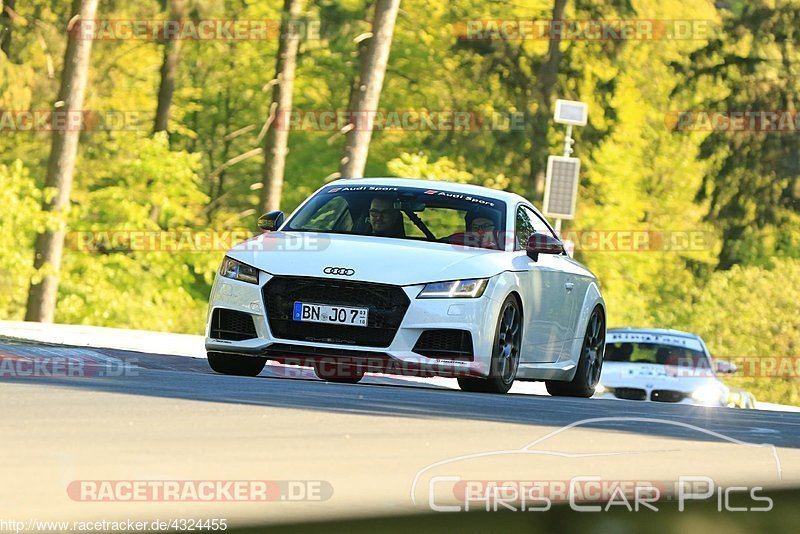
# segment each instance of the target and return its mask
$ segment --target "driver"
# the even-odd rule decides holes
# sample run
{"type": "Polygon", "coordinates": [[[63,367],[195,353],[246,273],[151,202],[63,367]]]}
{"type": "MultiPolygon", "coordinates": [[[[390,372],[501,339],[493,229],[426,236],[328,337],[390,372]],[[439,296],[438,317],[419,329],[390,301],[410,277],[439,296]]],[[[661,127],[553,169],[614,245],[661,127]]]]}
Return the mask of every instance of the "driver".
{"type": "Polygon", "coordinates": [[[395,208],[392,200],[385,197],[374,197],[370,205],[369,217],[373,235],[388,237],[405,237],[402,215],[399,210],[395,208]]]}
{"type": "Polygon", "coordinates": [[[497,228],[496,219],[496,213],[485,209],[469,210],[465,216],[465,224],[467,233],[475,239],[479,246],[486,248],[498,248],[496,232],[497,228]]]}

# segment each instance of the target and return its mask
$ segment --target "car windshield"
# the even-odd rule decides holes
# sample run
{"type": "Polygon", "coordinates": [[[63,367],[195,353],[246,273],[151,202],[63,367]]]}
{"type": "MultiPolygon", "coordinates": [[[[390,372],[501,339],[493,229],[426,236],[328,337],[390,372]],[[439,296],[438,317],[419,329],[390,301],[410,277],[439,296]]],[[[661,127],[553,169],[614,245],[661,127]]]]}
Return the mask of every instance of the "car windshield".
{"type": "Polygon", "coordinates": [[[377,236],[390,238],[448,243],[454,245],[500,250],[504,248],[503,238],[505,229],[505,203],[496,199],[456,192],[410,187],[376,186],[331,186],[319,192],[288,221],[285,230],[377,236]]]}
{"type": "Polygon", "coordinates": [[[668,365],[696,369],[711,369],[710,361],[704,353],[690,348],[658,343],[616,342],[606,344],[605,362],[623,362],[668,365]]]}

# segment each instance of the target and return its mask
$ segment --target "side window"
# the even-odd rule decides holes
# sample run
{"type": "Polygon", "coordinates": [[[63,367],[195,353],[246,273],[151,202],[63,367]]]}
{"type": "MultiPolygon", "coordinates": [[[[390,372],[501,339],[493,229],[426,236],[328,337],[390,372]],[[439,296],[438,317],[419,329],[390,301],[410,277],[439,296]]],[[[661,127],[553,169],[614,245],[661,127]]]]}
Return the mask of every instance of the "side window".
{"type": "Polygon", "coordinates": [[[530,215],[531,220],[532,220],[535,232],[548,235],[552,237],[556,237],[553,232],[548,226],[544,220],[537,214],[531,210],[526,208],[526,210],[530,215]]]}
{"type": "Polygon", "coordinates": [[[553,233],[544,221],[532,210],[525,206],[520,206],[517,211],[515,237],[516,235],[516,250],[525,250],[528,240],[533,233],[540,233],[549,235],[555,237],[553,233]]]}
{"type": "Polygon", "coordinates": [[[516,250],[525,250],[530,236],[535,230],[531,219],[529,210],[525,209],[524,207],[520,206],[517,211],[515,230],[516,244],[516,250]]]}

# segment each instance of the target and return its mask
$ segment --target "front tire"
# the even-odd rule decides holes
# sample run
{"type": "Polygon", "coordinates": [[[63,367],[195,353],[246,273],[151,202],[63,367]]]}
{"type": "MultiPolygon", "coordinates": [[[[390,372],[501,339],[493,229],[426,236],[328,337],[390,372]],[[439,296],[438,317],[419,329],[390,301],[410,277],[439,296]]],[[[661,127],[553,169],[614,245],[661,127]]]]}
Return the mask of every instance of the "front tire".
{"type": "Polygon", "coordinates": [[[519,364],[522,328],[522,314],[519,303],[513,295],[509,295],[503,304],[498,318],[495,339],[493,347],[489,376],[485,378],[458,378],[459,387],[464,391],[473,392],[498,393],[502,394],[508,392],[513,384],[519,364]]]}
{"type": "Polygon", "coordinates": [[[268,359],[264,358],[215,352],[208,352],[207,357],[209,365],[215,372],[227,375],[253,377],[259,375],[265,366],[268,359]]]}
{"type": "Polygon", "coordinates": [[[605,347],[605,319],[601,306],[596,306],[589,319],[582,347],[579,364],[574,378],[571,382],[557,381],[545,381],[547,392],[553,396],[581,397],[587,398],[592,396],[599,381],[601,372],[605,347]]]}

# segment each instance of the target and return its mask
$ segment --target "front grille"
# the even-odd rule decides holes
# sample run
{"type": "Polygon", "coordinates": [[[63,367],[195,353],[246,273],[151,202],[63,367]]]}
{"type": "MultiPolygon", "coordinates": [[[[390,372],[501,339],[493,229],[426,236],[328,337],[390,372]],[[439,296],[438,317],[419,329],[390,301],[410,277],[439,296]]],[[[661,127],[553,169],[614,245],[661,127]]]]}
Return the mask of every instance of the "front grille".
{"type": "Polygon", "coordinates": [[[390,285],[329,279],[294,277],[275,277],[264,286],[263,293],[269,325],[275,338],[347,345],[389,347],[411,302],[401,287],[390,285]],[[367,327],[296,321],[292,320],[294,302],[368,308],[368,323],[367,327]]]}
{"type": "Polygon", "coordinates": [[[449,359],[455,359],[469,361],[473,361],[473,346],[471,333],[469,331],[453,329],[437,329],[424,331],[413,348],[413,352],[430,358],[449,359]]]}
{"type": "Polygon", "coordinates": [[[679,402],[683,400],[687,395],[682,392],[671,390],[653,390],[650,397],[652,401],[661,402],[679,402]]]}
{"type": "Polygon", "coordinates": [[[247,313],[222,308],[218,308],[213,311],[210,332],[210,337],[216,339],[239,341],[256,338],[257,334],[252,316],[247,313]]]}
{"type": "Polygon", "coordinates": [[[614,394],[617,398],[629,400],[645,400],[647,396],[646,397],[646,392],[644,389],[634,388],[614,388],[614,394]]]}

